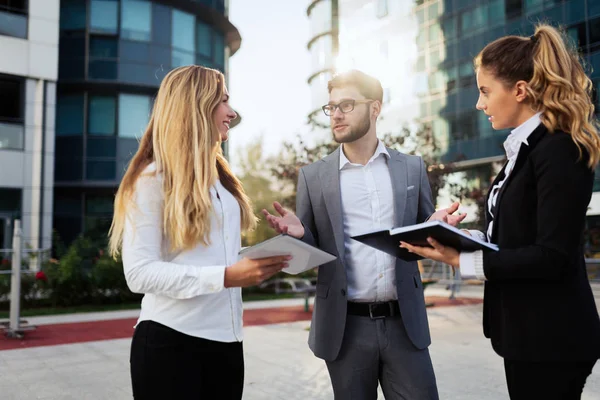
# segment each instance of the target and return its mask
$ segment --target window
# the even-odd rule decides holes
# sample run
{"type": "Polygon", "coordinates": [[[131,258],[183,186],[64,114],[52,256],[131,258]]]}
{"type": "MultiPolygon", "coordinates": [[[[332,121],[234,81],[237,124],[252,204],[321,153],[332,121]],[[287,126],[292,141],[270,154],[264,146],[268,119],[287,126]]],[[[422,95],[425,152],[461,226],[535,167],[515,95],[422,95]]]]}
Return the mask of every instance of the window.
{"type": "Polygon", "coordinates": [[[150,41],[151,37],[151,30],[152,20],[151,9],[152,4],[148,1],[132,0],[123,0],[121,4],[121,38],[142,41],[150,41]]]}
{"type": "Polygon", "coordinates": [[[224,66],[225,50],[225,42],[224,35],[220,32],[214,30],[214,42],[215,50],[213,60],[218,66],[222,67],[224,66]]]}
{"type": "MultiPolygon", "coordinates": [[[[19,189],[0,188],[0,212],[7,212],[11,213],[16,212],[20,212],[21,208],[21,190],[19,189]]],[[[0,249],[2,244],[0,241],[0,249]]]]}
{"type": "Polygon", "coordinates": [[[379,0],[377,1],[376,10],[376,17],[378,18],[382,18],[388,15],[388,4],[387,0],[379,0]]]}
{"type": "Polygon", "coordinates": [[[27,16],[28,12],[27,4],[27,0],[0,0],[0,35],[4,35],[22,38],[27,38],[27,30],[28,20],[27,16]]]}
{"type": "Polygon", "coordinates": [[[504,24],[506,19],[506,12],[504,4],[504,0],[494,0],[488,4],[489,9],[490,25],[495,26],[504,24]]]}
{"type": "Polygon", "coordinates": [[[61,35],[59,49],[59,79],[85,79],[85,60],[86,44],[85,33],[83,32],[71,32],[61,35]]]}
{"type": "Polygon", "coordinates": [[[172,15],[172,59],[171,66],[176,67],[195,63],[195,53],[196,49],[195,44],[195,19],[194,15],[177,10],[173,10],[172,15]]]}
{"type": "Polygon", "coordinates": [[[439,3],[437,2],[431,3],[428,9],[428,19],[430,20],[434,20],[438,17],[439,13],[439,3]]]}
{"type": "Polygon", "coordinates": [[[170,46],[171,42],[171,8],[166,6],[153,3],[152,6],[152,42],[162,45],[170,46]]]}
{"type": "Polygon", "coordinates": [[[194,35],[195,29],[195,19],[194,15],[177,10],[173,10],[172,15],[172,46],[179,49],[194,52],[195,50],[194,35]]]}
{"type": "Polygon", "coordinates": [[[117,51],[118,43],[116,38],[94,37],[90,37],[90,57],[88,74],[90,79],[117,79],[117,51]]]}
{"type": "Polygon", "coordinates": [[[90,96],[88,108],[88,135],[115,135],[116,103],[116,99],[111,96],[90,96]]]}
{"type": "Polygon", "coordinates": [[[116,177],[116,163],[114,160],[106,161],[96,161],[88,160],[86,163],[86,179],[91,180],[114,180],[116,177]]]}
{"type": "Polygon", "coordinates": [[[62,0],[60,3],[60,27],[61,31],[72,30],[84,30],[86,27],[86,3],[78,0],[62,0]]]}
{"type": "Polygon", "coordinates": [[[196,50],[198,54],[207,58],[212,59],[212,42],[213,44],[212,31],[213,33],[212,27],[202,22],[198,22],[197,26],[196,37],[196,50]]]}
{"type": "Polygon", "coordinates": [[[23,149],[24,145],[24,92],[23,88],[24,82],[22,79],[15,79],[0,76],[0,93],[3,93],[0,97],[0,149],[23,149]]]}
{"type": "Polygon", "coordinates": [[[505,11],[506,19],[508,20],[520,17],[522,14],[523,4],[523,0],[506,0],[505,7],[505,11]]]}
{"type": "Polygon", "coordinates": [[[600,18],[596,18],[588,21],[589,27],[589,46],[590,44],[589,52],[591,53],[600,50],[600,18]]]}
{"type": "Polygon", "coordinates": [[[533,13],[542,10],[544,5],[545,0],[524,0],[524,8],[526,13],[533,13]]]}
{"type": "Polygon", "coordinates": [[[82,94],[77,94],[73,95],[58,95],[57,98],[56,125],[56,136],[75,136],[83,134],[83,125],[84,113],[83,106],[84,100],[82,94]]]}
{"type": "Polygon", "coordinates": [[[85,230],[88,231],[97,229],[102,232],[106,232],[110,228],[113,212],[114,196],[86,195],[85,208],[85,230]]]}
{"type": "Polygon", "coordinates": [[[130,138],[141,137],[149,121],[150,105],[150,97],[143,95],[121,94],[119,96],[119,108],[118,133],[120,137],[128,137],[130,138]]]}
{"type": "Polygon", "coordinates": [[[446,19],[442,24],[443,33],[446,40],[453,39],[456,37],[456,20],[455,16],[450,18],[446,19]]]}
{"type": "Polygon", "coordinates": [[[440,29],[440,25],[438,23],[434,23],[429,26],[429,36],[430,44],[434,44],[442,40],[442,34],[440,29]]]}
{"type": "Polygon", "coordinates": [[[90,27],[93,32],[108,33],[116,34],[118,26],[118,1],[114,0],[91,0],[90,17],[90,27]]]}
{"type": "Polygon", "coordinates": [[[589,17],[593,17],[597,15],[600,15],[600,1],[595,0],[597,1],[588,1],[587,7],[588,7],[587,11],[589,17]]]}
{"type": "Polygon", "coordinates": [[[567,29],[567,34],[573,41],[578,48],[583,48],[587,46],[586,28],[585,23],[580,23],[567,29]]]}

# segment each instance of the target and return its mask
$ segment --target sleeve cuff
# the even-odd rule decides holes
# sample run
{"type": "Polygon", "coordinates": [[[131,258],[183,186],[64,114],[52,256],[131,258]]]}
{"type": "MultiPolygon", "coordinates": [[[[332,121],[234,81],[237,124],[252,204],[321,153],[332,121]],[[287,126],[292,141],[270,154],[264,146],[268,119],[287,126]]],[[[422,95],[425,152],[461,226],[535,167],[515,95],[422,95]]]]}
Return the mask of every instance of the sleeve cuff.
{"type": "Polygon", "coordinates": [[[471,235],[472,236],[482,241],[487,242],[487,239],[486,235],[482,232],[478,230],[468,230],[468,231],[471,235]]]}
{"type": "Polygon", "coordinates": [[[473,279],[486,280],[483,267],[483,251],[476,251],[474,252],[461,252],[459,257],[461,277],[465,279],[473,279]]]}
{"type": "Polygon", "coordinates": [[[205,267],[199,268],[199,272],[198,276],[201,280],[203,285],[203,292],[207,293],[216,293],[222,291],[224,288],[224,284],[225,266],[215,266],[211,267],[205,267]]]}

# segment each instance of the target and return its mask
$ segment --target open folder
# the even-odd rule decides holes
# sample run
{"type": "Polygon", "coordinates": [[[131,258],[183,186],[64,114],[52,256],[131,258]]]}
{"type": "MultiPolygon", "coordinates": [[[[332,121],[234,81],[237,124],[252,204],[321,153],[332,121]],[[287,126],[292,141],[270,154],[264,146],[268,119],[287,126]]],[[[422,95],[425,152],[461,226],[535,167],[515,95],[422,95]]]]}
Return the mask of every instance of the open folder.
{"type": "Polygon", "coordinates": [[[282,234],[250,247],[242,249],[239,253],[240,257],[245,257],[250,259],[254,259],[282,255],[291,255],[292,259],[288,261],[289,266],[281,271],[294,275],[335,260],[337,257],[327,252],[323,251],[289,235],[282,234]]]}
{"type": "Polygon", "coordinates": [[[373,232],[355,236],[351,238],[384,252],[407,261],[414,261],[424,258],[399,247],[401,241],[414,245],[432,247],[427,241],[427,237],[432,237],[443,245],[452,247],[460,251],[464,251],[468,252],[480,250],[487,251],[498,251],[498,246],[494,244],[482,241],[448,224],[441,221],[429,221],[423,223],[386,230],[373,232]]]}

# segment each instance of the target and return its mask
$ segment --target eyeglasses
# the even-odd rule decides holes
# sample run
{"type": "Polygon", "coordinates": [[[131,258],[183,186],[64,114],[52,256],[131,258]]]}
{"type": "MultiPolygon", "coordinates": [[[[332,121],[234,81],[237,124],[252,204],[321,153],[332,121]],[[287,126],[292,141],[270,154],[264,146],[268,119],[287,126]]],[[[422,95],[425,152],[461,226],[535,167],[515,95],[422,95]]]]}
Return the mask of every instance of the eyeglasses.
{"type": "Polygon", "coordinates": [[[337,104],[328,104],[321,107],[326,116],[330,116],[334,114],[337,108],[343,113],[348,113],[353,111],[355,107],[355,104],[368,103],[375,101],[373,100],[360,100],[348,99],[350,100],[345,100],[337,104]]]}

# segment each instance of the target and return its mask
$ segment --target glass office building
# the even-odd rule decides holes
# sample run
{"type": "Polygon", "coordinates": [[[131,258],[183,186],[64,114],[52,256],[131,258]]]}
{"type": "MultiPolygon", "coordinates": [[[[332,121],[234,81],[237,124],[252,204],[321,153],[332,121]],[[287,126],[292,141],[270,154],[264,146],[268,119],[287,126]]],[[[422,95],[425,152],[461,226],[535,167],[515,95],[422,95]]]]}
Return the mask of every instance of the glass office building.
{"type": "MultiPolygon", "coordinates": [[[[47,249],[51,247],[55,118],[55,97],[57,76],[59,33],[59,0],[0,0],[0,249],[9,248],[11,244],[14,220],[20,218],[25,246],[35,249],[47,249]]],[[[9,255],[0,253],[0,259],[9,255]]]]}
{"type": "MultiPolygon", "coordinates": [[[[351,68],[358,68],[379,78],[384,88],[384,102],[378,128],[379,133],[399,133],[402,125],[414,123],[431,125],[437,140],[442,163],[452,163],[463,172],[462,179],[469,179],[469,184],[486,189],[504,158],[503,143],[509,132],[493,131],[485,115],[475,109],[478,95],[473,68],[473,59],[486,44],[504,35],[512,34],[528,36],[533,33],[535,23],[542,21],[563,27],[579,48],[597,92],[600,87],[600,0],[315,0],[308,5],[307,12],[311,27],[308,49],[312,57],[313,72],[308,79],[313,97],[311,119],[327,127],[328,121],[320,114],[319,106],[327,102],[326,84],[334,72],[351,68]]],[[[588,222],[593,223],[600,213],[600,171],[597,171],[595,192],[590,205],[588,222]]],[[[593,98],[599,109],[598,94],[593,98]]]]}
{"type": "Polygon", "coordinates": [[[228,2],[224,0],[62,0],[60,10],[60,34],[59,77],[57,91],[55,189],[54,226],[63,240],[68,242],[82,232],[97,229],[105,232],[112,216],[114,194],[148,121],[155,93],[167,72],[178,66],[198,64],[214,68],[227,73],[228,57],[237,51],[241,42],[239,32],[229,21],[227,15],[228,2]]]}

